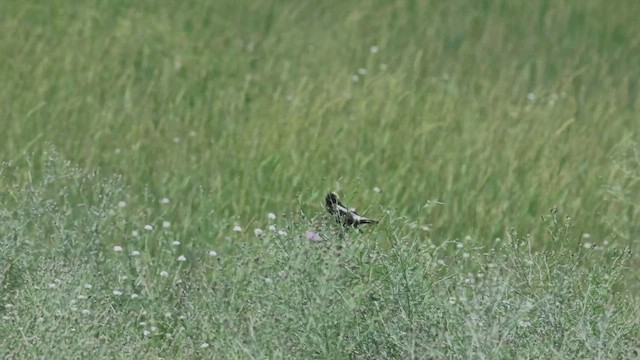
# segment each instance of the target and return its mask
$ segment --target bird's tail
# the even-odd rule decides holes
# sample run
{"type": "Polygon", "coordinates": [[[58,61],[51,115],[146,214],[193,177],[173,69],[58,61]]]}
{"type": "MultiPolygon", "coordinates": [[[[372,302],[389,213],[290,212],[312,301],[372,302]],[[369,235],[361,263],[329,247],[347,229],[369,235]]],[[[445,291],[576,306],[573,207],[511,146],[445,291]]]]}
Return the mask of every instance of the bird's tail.
{"type": "Polygon", "coordinates": [[[380,221],[371,219],[366,218],[362,218],[360,222],[362,224],[376,224],[380,221]]]}

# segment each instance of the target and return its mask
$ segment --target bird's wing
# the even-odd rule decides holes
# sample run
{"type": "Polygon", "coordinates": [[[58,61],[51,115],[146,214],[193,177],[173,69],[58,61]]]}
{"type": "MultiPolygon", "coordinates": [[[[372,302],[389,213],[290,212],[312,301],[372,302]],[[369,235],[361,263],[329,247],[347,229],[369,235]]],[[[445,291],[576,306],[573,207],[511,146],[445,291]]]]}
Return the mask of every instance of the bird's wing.
{"type": "Polygon", "coordinates": [[[357,222],[359,222],[363,220],[370,220],[354,212],[351,212],[351,217],[357,222]]]}

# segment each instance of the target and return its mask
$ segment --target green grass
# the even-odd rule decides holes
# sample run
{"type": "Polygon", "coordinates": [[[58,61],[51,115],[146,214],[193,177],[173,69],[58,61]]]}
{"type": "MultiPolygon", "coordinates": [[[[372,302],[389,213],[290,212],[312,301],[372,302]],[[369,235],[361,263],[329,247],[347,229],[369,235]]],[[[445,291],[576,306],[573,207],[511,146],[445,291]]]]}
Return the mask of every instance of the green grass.
{"type": "MultiPolygon", "coordinates": [[[[437,240],[389,210],[385,223],[366,233],[344,232],[317,216],[311,219],[282,217],[269,221],[280,232],[269,230],[260,238],[246,241],[244,233],[229,231],[221,239],[181,239],[173,229],[173,223],[151,229],[146,214],[131,214],[119,203],[126,192],[120,179],[85,173],[48,152],[44,165],[45,179],[11,189],[2,214],[2,304],[2,355],[11,358],[151,358],[520,358],[630,358],[638,354],[639,306],[629,293],[618,290],[632,258],[629,250],[610,247],[587,248],[573,240],[571,225],[552,213],[546,220],[557,251],[535,252],[531,238],[511,231],[488,247],[472,237],[459,242],[437,240]],[[331,241],[309,242],[301,235],[313,227],[331,241]]],[[[223,220],[211,219],[211,227],[230,228],[223,220]]],[[[162,222],[174,219],[161,216],[162,222]]]]}
{"type": "Polygon", "coordinates": [[[639,98],[640,2],[629,0],[612,5],[600,0],[518,3],[499,1],[360,1],[356,2],[240,1],[91,1],[79,3],[5,0],[0,13],[0,50],[0,155],[0,210],[0,353],[13,358],[149,358],[568,358],[621,358],[637,356],[640,335],[638,250],[640,205],[639,98]],[[322,200],[329,190],[338,190],[346,201],[382,223],[363,232],[342,234],[323,217],[322,200]],[[300,238],[313,228],[330,240],[314,244],[300,238]],[[279,215],[274,225],[287,234],[269,231],[268,212],[279,215]],[[256,239],[254,228],[264,229],[266,236],[256,239]]]}

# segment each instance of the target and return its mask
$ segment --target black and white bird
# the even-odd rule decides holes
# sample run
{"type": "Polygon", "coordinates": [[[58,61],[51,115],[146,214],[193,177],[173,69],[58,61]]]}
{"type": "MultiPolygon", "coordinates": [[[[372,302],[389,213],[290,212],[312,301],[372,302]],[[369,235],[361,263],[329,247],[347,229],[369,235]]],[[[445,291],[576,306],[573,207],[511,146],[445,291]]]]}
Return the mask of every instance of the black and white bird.
{"type": "Polygon", "coordinates": [[[327,211],[341,224],[345,227],[351,227],[355,228],[362,224],[374,224],[379,222],[365,217],[364,217],[352,210],[351,210],[341,203],[337,194],[333,192],[330,192],[325,199],[327,211]]]}

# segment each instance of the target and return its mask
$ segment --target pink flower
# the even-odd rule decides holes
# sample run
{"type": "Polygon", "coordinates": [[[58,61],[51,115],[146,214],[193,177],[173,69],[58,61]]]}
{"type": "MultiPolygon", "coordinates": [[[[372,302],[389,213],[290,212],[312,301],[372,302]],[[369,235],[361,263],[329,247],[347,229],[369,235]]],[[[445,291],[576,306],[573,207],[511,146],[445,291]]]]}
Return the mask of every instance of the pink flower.
{"type": "Polygon", "coordinates": [[[310,230],[309,230],[305,233],[305,237],[307,240],[314,241],[321,241],[322,239],[318,233],[314,231],[310,230]]]}

